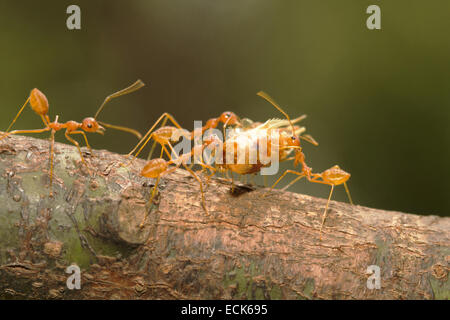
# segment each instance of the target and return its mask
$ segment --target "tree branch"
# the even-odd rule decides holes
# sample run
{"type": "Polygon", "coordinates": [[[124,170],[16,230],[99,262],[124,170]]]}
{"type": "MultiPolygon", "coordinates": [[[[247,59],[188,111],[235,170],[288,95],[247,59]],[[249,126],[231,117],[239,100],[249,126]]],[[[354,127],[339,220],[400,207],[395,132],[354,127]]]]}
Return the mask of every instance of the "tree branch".
{"type": "Polygon", "coordinates": [[[300,194],[254,187],[237,196],[231,195],[229,183],[221,179],[212,178],[205,195],[210,217],[202,210],[198,183],[185,170],[179,170],[161,179],[157,206],[152,209],[143,230],[138,227],[149,207],[147,203],[154,181],[138,176],[145,161],[137,160],[132,168],[121,167],[118,163],[125,160],[118,154],[96,150],[85,158],[94,176],[89,176],[74,147],[57,143],[55,147],[54,198],[48,196],[49,141],[11,135],[0,142],[0,298],[131,299],[418,299],[449,299],[450,218],[414,215],[331,202],[322,240],[318,237],[325,200],[300,194]],[[69,290],[66,286],[65,268],[74,262],[82,269],[80,290],[69,290]],[[368,290],[366,269],[371,265],[379,265],[381,273],[381,289],[368,290]]]}

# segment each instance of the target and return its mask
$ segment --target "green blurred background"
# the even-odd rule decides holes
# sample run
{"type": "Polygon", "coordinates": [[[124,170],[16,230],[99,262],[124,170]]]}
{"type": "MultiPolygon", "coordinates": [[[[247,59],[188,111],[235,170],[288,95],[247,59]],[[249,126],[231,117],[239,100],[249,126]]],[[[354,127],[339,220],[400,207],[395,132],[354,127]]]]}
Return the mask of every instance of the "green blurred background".
{"type": "MultiPolygon", "coordinates": [[[[356,204],[422,214],[450,215],[449,171],[450,117],[450,2],[446,0],[428,2],[415,0],[384,1],[374,0],[315,1],[239,0],[216,1],[204,0],[136,0],[131,1],[2,1],[0,5],[0,77],[1,111],[0,126],[4,131],[33,87],[39,88],[49,98],[51,119],[58,114],[61,121],[78,120],[93,115],[105,96],[132,83],[140,77],[147,85],[144,89],[111,102],[100,116],[100,120],[132,127],[144,133],[163,111],[173,114],[185,128],[192,129],[194,120],[206,120],[228,109],[241,116],[260,121],[281,115],[255,93],[260,90],[268,91],[292,117],[306,113],[308,117],[303,123],[320,144],[319,148],[305,143],[307,162],[318,172],[337,164],[352,174],[349,186],[356,204]],[[371,3],[381,6],[382,31],[366,29],[366,9],[371,3]],[[71,31],[66,28],[66,7],[77,3],[81,8],[81,30],[71,31]]],[[[90,142],[94,148],[126,153],[135,145],[137,139],[125,133],[108,130],[105,136],[89,134],[90,142]]],[[[301,181],[291,190],[327,198],[329,187],[301,181]]],[[[28,108],[16,124],[15,129],[41,128],[40,119],[28,108]]],[[[337,188],[334,199],[347,201],[343,188],[337,188]]],[[[64,135],[60,133],[57,140],[64,143],[64,135]]]]}

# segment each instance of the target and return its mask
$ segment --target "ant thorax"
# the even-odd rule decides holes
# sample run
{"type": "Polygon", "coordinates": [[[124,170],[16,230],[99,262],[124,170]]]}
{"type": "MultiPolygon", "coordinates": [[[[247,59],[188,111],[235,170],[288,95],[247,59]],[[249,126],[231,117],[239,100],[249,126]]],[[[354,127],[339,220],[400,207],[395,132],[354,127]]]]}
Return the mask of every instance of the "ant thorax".
{"type": "Polygon", "coordinates": [[[48,124],[48,127],[56,131],[58,131],[62,129],[63,128],[63,124],[61,123],[59,123],[55,121],[56,122],[52,122],[48,124]]]}

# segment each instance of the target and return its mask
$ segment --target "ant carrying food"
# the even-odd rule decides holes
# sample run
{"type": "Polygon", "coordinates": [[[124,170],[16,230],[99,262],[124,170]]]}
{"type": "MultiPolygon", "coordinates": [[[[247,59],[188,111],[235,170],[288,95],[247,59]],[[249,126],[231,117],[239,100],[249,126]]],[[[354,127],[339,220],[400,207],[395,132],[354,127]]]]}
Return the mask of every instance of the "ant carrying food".
{"type": "MultiPolygon", "coordinates": [[[[350,174],[335,166],[321,173],[312,173],[312,169],[306,164],[300,141],[302,139],[315,145],[319,144],[309,135],[301,135],[302,130],[294,125],[287,114],[282,109],[269,95],[261,91],[256,94],[270,103],[285,116],[290,126],[290,130],[281,125],[280,120],[269,120],[262,124],[251,125],[248,129],[242,131],[236,130],[234,134],[227,138],[225,142],[217,141],[220,146],[219,150],[222,150],[221,163],[215,165],[220,171],[231,171],[242,175],[258,173],[264,168],[270,166],[271,162],[265,162],[260,159],[260,154],[258,153],[255,161],[248,161],[252,158],[250,154],[256,150],[267,150],[267,154],[271,159],[272,152],[277,154],[276,160],[280,162],[283,161],[294,160],[294,167],[301,163],[302,167],[300,172],[293,170],[286,170],[280,177],[271,187],[272,189],[289,173],[295,174],[299,176],[286,187],[288,187],[303,177],[306,177],[310,182],[330,185],[331,189],[322,219],[322,224],[320,228],[320,235],[324,224],[329,204],[335,186],[344,184],[348,196],[351,203],[352,203],[351,197],[346,182],[350,178],[350,174]],[[273,144],[271,139],[274,135],[278,137],[278,141],[273,144]],[[296,156],[288,157],[293,150],[296,156]],[[239,160],[238,154],[246,155],[239,160]]],[[[234,185],[232,180],[232,191],[234,185]]],[[[217,153],[215,157],[217,160],[217,153]]]]}
{"type": "MultiPolygon", "coordinates": [[[[286,174],[291,173],[298,175],[298,177],[282,189],[285,190],[303,177],[306,177],[310,182],[330,185],[331,187],[330,193],[323,214],[320,230],[320,239],[322,236],[322,231],[325,221],[329,205],[335,186],[343,184],[345,188],[350,203],[353,204],[353,202],[348,188],[346,183],[349,179],[351,174],[343,170],[337,165],[334,166],[320,173],[312,173],[312,168],[308,167],[305,162],[305,158],[298,140],[298,146],[296,146],[294,161],[294,166],[296,166],[300,163],[302,164],[302,168],[301,172],[290,170],[286,170],[272,186],[273,189],[282,179],[286,174]]],[[[257,94],[265,99],[284,114],[289,121],[289,117],[270,96],[263,92],[257,94]]],[[[314,139],[312,142],[308,136],[307,141],[314,143],[314,139]]],[[[294,129],[291,123],[292,131],[294,133],[294,129]]],[[[293,134],[292,139],[296,136],[293,134]]]]}

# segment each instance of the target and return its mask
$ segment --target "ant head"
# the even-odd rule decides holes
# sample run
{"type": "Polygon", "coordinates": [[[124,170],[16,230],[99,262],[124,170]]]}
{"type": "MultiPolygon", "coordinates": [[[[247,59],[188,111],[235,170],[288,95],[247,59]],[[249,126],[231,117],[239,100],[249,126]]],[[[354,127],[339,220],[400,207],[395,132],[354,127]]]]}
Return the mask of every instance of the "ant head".
{"type": "Polygon", "coordinates": [[[344,183],[349,179],[351,175],[343,170],[337,165],[336,165],[326,170],[322,173],[322,180],[326,182],[335,185],[339,185],[344,183]]]}
{"type": "Polygon", "coordinates": [[[291,135],[291,134],[286,138],[288,139],[287,144],[290,146],[300,147],[300,140],[298,136],[294,135],[291,135]]]}
{"type": "Polygon", "coordinates": [[[238,123],[239,123],[239,119],[237,115],[235,113],[228,111],[224,112],[223,112],[220,117],[220,121],[225,124],[225,123],[228,125],[234,125],[238,123]]]}
{"type": "Polygon", "coordinates": [[[104,134],[105,128],[98,124],[98,123],[94,118],[90,117],[83,119],[81,129],[87,132],[96,132],[102,134],[104,134]]]}

